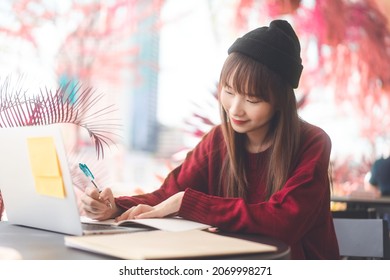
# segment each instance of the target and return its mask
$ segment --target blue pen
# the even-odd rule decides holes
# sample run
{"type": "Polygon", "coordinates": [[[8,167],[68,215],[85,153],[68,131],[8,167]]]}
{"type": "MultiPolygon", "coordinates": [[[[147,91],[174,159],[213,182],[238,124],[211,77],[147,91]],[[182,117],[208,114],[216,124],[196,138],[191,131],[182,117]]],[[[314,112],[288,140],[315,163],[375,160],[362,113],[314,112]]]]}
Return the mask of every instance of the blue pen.
{"type": "MultiPolygon", "coordinates": [[[[100,189],[94,181],[95,177],[94,176],[86,164],[79,163],[79,167],[83,172],[90,180],[92,183],[96,188],[99,192],[100,194],[101,190],[100,189]]],[[[111,208],[112,208],[112,206],[111,202],[107,201],[107,205],[111,208]]]]}
{"type": "Polygon", "coordinates": [[[99,193],[102,191],[100,189],[94,181],[95,177],[94,176],[86,164],[80,163],[79,162],[79,166],[80,168],[83,172],[90,180],[94,186],[98,189],[99,193]]]}

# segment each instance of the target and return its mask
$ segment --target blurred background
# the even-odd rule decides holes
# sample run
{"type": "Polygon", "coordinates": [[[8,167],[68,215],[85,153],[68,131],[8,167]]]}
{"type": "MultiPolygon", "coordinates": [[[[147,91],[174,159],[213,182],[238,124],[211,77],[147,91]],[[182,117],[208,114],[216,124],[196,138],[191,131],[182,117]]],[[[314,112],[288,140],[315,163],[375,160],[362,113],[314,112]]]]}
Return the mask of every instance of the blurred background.
{"type": "Polygon", "coordinates": [[[66,126],[66,140],[71,149],[74,162],[81,159],[91,165],[100,184],[112,187],[117,194],[135,194],[157,189],[165,175],[182,161],[185,155],[213,125],[219,123],[219,113],[215,95],[220,69],[227,55],[227,50],[237,37],[276,18],[286,19],[293,25],[301,41],[304,68],[299,87],[296,91],[300,114],[305,120],[321,127],[330,135],[333,145],[331,158],[333,169],[334,193],[343,194],[364,188],[365,177],[375,159],[390,152],[390,25],[390,1],[384,0],[134,0],[1,0],[0,5],[0,82],[10,79],[17,80],[21,89],[30,94],[38,94],[43,89],[53,90],[66,84],[87,86],[102,94],[107,105],[114,104],[115,108],[109,116],[121,123],[113,144],[106,145],[104,157],[97,159],[89,136],[77,127],[66,126]]]}

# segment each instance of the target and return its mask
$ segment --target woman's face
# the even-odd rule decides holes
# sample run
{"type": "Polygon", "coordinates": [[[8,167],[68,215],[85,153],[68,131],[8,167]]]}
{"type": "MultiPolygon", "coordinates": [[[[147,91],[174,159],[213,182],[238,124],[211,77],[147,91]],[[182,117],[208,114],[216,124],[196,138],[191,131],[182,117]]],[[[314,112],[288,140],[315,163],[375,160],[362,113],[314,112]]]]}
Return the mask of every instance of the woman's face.
{"type": "Polygon", "coordinates": [[[270,123],[275,111],[274,106],[269,103],[250,94],[237,92],[228,84],[221,89],[220,96],[220,101],[234,130],[239,133],[245,133],[253,139],[251,136],[258,137],[261,142],[263,140],[268,131],[270,123]]]}

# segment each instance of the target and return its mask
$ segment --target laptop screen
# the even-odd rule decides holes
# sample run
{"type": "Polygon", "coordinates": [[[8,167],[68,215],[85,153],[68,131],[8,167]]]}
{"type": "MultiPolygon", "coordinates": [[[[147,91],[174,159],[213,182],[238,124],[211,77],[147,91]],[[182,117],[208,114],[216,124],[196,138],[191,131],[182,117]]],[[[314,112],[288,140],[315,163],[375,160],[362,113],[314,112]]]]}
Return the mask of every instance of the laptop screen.
{"type": "Polygon", "coordinates": [[[58,125],[21,127],[13,128],[2,128],[0,140],[0,188],[3,197],[7,218],[10,223],[27,226],[74,235],[82,235],[82,230],[78,208],[70,174],[60,128],[58,125]]]}

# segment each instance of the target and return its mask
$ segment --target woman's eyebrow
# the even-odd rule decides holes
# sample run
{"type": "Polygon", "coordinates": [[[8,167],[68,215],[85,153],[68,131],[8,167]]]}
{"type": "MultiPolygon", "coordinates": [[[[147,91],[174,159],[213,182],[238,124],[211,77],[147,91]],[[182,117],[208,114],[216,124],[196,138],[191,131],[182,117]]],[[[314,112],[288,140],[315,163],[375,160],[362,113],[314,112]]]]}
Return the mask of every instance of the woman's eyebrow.
{"type": "Polygon", "coordinates": [[[230,89],[232,89],[232,87],[227,83],[226,82],[224,86],[230,89]]]}

